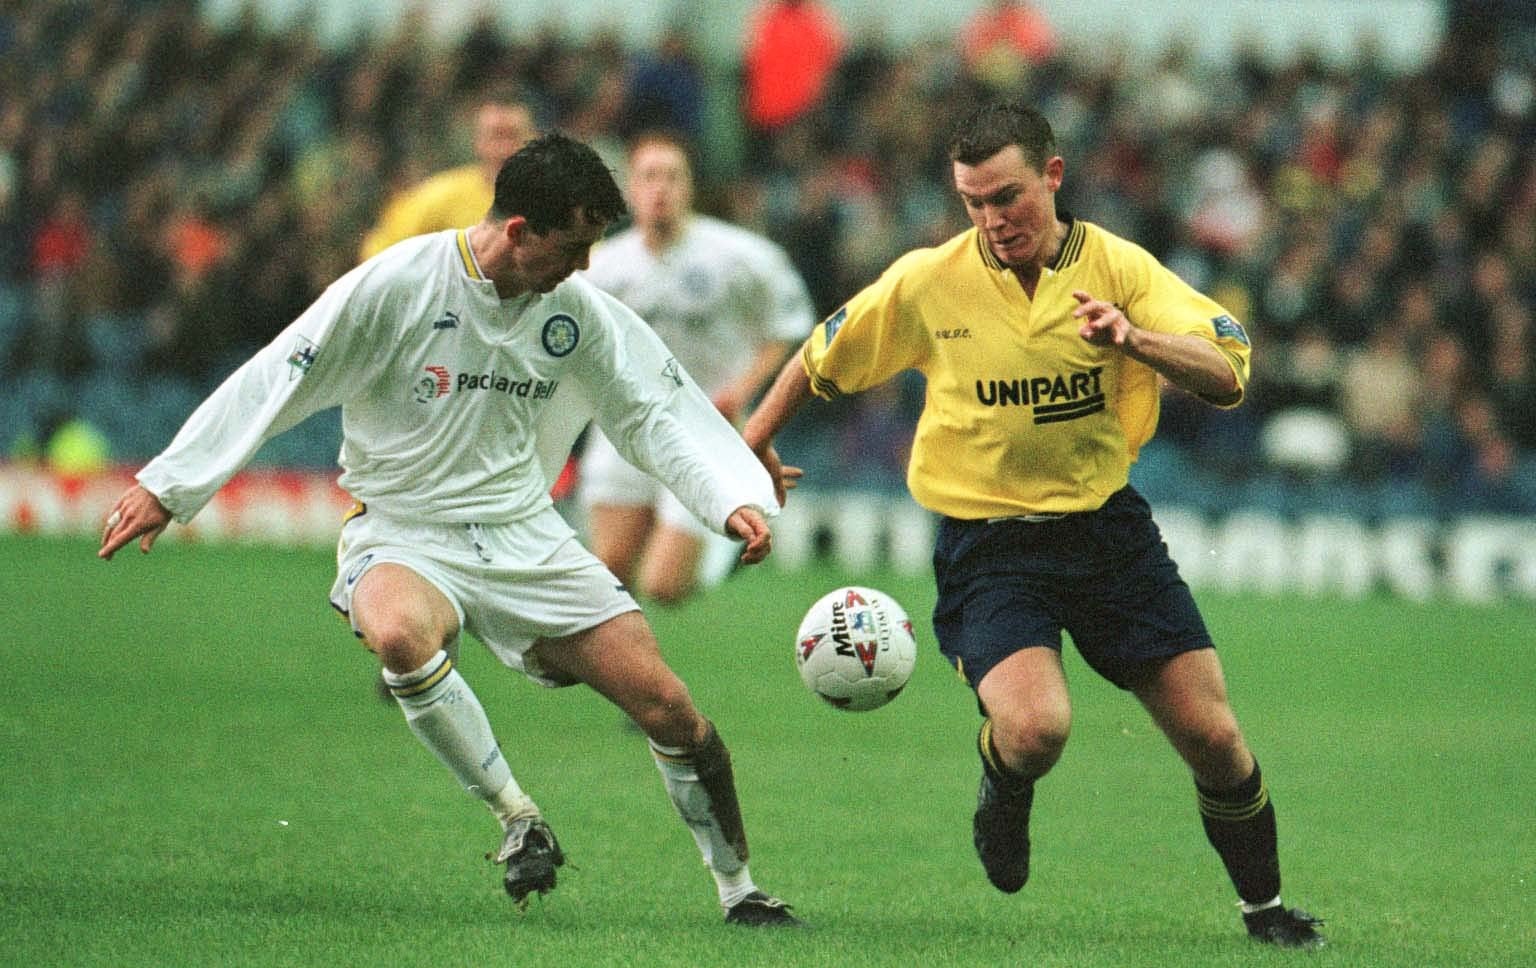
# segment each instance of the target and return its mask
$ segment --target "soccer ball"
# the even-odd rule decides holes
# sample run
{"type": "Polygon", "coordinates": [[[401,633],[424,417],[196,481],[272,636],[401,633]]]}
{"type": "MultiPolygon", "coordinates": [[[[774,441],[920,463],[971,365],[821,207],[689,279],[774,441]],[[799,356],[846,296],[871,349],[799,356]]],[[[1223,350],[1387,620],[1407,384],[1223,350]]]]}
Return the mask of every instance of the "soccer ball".
{"type": "Polygon", "coordinates": [[[867,587],[846,586],[826,594],[808,609],[798,629],[795,661],[801,679],[814,694],[836,708],[851,711],[866,711],[882,707],[899,694],[912,676],[917,652],[912,623],[903,608],[887,594],[867,587]]]}

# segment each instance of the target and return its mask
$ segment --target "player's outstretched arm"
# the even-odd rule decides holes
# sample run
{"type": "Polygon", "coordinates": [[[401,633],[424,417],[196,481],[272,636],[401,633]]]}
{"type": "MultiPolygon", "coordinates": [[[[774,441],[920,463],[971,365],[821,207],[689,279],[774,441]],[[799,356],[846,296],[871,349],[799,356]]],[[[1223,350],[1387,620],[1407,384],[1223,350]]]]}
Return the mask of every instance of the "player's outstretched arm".
{"type": "Polygon", "coordinates": [[[782,507],[785,502],[787,490],[794,487],[803,473],[799,467],[783,466],[772,444],[773,438],[812,396],[809,378],[796,352],[785,362],[774,382],[748,420],[742,434],[747,444],[758,456],[773,480],[776,497],[782,507]]]}
{"type": "Polygon", "coordinates": [[[135,485],[121,496],[106,519],[98,557],[109,561],[116,552],[136,538],[140,539],[140,551],[148,554],[154,542],[170,523],[172,516],[156,496],[140,485],[135,485]]]}
{"type": "Polygon", "coordinates": [[[743,564],[755,564],[765,559],[771,551],[771,531],[761,511],[751,506],[744,506],[735,510],[727,520],[726,525],[727,531],[744,541],[745,545],[741,554],[740,559],[743,564]]]}

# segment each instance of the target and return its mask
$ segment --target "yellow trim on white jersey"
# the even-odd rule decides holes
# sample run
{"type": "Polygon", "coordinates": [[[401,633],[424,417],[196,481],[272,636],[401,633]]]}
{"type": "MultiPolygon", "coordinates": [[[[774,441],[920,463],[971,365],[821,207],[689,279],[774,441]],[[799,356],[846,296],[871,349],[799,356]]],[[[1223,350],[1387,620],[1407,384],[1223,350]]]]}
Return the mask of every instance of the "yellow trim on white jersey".
{"type": "Polygon", "coordinates": [[[455,240],[467,275],[475,281],[484,281],[485,278],[479,267],[467,237],[467,229],[461,229],[456,232],[455,240]]]}

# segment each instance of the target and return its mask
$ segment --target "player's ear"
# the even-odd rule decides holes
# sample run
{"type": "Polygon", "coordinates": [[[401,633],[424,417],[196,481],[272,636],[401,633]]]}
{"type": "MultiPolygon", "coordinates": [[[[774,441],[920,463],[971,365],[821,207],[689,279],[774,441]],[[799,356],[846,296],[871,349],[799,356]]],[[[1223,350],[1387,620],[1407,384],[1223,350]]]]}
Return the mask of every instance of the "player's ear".
{"type": "Polygon", "coordinates": [[[519,244],[530,230],[526,218],[520,215],[514,215],[506,220],[503,227],[504,236],[510,244],[515,245],[519,244]]]}
{"type": "Polygon", "coordinates": [[[1058,190],[1063,180],[1064,172],[1064,159],[1059,155],[1055,155],[1046,161],[1043,171],[1043,177],[1051,191],[1058,190]]]}

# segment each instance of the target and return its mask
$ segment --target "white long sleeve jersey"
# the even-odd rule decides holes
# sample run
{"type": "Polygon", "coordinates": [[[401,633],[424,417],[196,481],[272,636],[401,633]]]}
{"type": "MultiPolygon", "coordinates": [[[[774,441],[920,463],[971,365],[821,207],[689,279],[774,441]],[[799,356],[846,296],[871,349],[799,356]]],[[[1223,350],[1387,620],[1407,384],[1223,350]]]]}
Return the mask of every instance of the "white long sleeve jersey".
{"type": "Polygon", "coordinates": [[[617,300],[576,275],[549,292],[503,300],[478,267],[463,229],[407,239],[340,277],[278,337],[230,376],[191,416],[166,450],[142,469],[137,478],[181,523],[190,520],[265,441],[324,408],[340,405],[343,417],[340,487],[373,509],[409,520],[498,523],[516,520],[550,505],[549,488],[583,425],[593,420],[628,460],[662,480],[694,514],[722,534],[733,510],[748,505],[770,514],[777,510],[770,478],[750,450],[643,320],[617,300]]]}
{"type": "Polygon", "coordinates": [[[808,288],[781,247],[761,236],[709,216],[691,215],[678,238],[660,254],[650,251],[639,229],[629,228],[599,243],[584,274],[601,289],[612,294],[641,315],[707,392],[713,394],[737,379],[751,363],[754,351],[764,343],[778,341],[799,345],[817,321],[808,288]]]}

